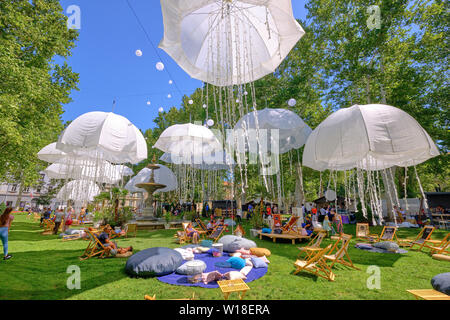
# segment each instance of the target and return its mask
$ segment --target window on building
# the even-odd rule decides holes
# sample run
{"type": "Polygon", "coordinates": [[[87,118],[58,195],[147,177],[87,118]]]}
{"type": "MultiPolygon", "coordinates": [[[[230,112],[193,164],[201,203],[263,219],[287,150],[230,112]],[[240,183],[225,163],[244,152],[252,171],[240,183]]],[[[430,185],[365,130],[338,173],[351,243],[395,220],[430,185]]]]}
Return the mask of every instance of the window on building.
{"type": "Polygon", "coordinates": [[[13,204],[12,201],[7,201],[6,204],[7,207],[12,207],[13,204]]]}
{"type": "Polygon", "coordinates": [[[11,187],[10,192],[16,192],[17,190],[18,185],[17,184],[13,184],[11,187]]]}

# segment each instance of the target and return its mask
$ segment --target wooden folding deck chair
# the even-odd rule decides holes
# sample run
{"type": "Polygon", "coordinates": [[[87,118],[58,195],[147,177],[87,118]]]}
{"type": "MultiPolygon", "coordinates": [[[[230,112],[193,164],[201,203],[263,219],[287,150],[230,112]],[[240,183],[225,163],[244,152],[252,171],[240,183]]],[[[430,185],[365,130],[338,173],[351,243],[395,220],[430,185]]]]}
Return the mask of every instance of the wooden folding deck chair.
{"type": "Polygon", "coordinates": [[[328,253],[324,255],[324,259],[331,262],[330,269],[337,263],[353,268],[357,270],[361,270],[354,265],[348,253],[348,248],[352,235],[342,234],[339,238],[334,244],[332,248],[328,253]]]}
{"type": "Polygon", "coordinates": [[[426,226],[422,228],[415,240],[407,239],[398,239],[398,244],[401,246],[409,246],[409,248],[413,248],[414,245],[418,245],[420,246],[418,250],[421,251],[424,246],[426,243],[426,241],[430,240],[430,238],[435,228],[431,226],[426,226]]]}
{"type": "Polygon", "coordinates": [[[208,230],[207,226],[205,225],[201,219],[197,218],[196,217],[195,221],[200,229],[199,231],[197,228],[197,230],[199,233],[199,235],[208,235],[210,234],[212,230],[208,230]]]}
{"type": "Polygon", "coordinates": [[[433,289],[424,289],[420,290],[407,290],[407,292],[408,292],[415,296],[416,300],[420,300],[418,299],[421,298],[425,300],[450,300],[450,296],[446,294],[433,289]]]}
{"type": "Polygon", "coordinates": [[[44,232],[43,230],[42,235],[52,235],[54,231],[55,226],[55,222],[53,220],[49,219],[46,219],[44,220],[43,221],[44,232]]]}
{"type": "Polygon", "coordinates": [[[93,232],[88,229],[85,229],[85,231],[88,236],[90,241],[82,256],[81,255],[80,260],[85,260],[90,258],[96,256],[99,258],[104,258],[109,255],[109,250],[107,250],[105,246],[99,241],[97,237],[93,232]]]}
{"type": "Polygon", "coordinates": [[[129,223],[125,225],[124,229],[125,233],[124,237],[127,238],[128,238],[128,234],[131,233],[129,234],[133,233],[135,238],[137,234],[137,224],[135,223],[129,223]]]}
{"type": "Polygon", "coordinates": [[[441,240],[429,240],[425,241],[424,247],[426,247],[430,249],[430,254],[450,254],[450,233],[449,233],[441,240]]]}
{"type": "Polygon", "coordinates": [[[299,257],[303,254],[301,253],[306,253],[306,258],[307,260],[310,256],[318,251],[323,250],[320,246],[322,242],[322,240],[326,237],[327,233],[326,231],[319,231],[315,237],[309,242],[307,246],[297,248],[300,250],[299,257]]]}
{"type": "Polygon", "coordinates": [[[214,228],[214,229],[211,233],[211,234],[206,237],[209,240],[213,240],[215,242],[220,238],[222,234],[225,230],[225,226],[221,225],[219,225],[214,228]]]}
{"type": "Polygon", "coordinates": [[[396,234],[398,228],[394,226],[384,226],[381,235],[375,238],[376,235],[372,235],[375,237],[373,238],[367,239],[371,242],[372,242],[393,241],[398,242],[396,234]]]}
{"type": "Polygon", "coordinates": [[[363,240],[368,240],[377,239],[380,237],[376,234],[370,234],[369,224],[367,223],[357,223],[356,226],[356,239],[363,240]]]}
{"type": "Polygon", "coordinates": [[[324,259],[325,253],[329,251],[332,245],[327,246],[327,247],[315,252],[311,255],[305,260],[297,259],[294,265],[296,269],[293,274],[296,274],[302,271],[309,272],[315,275],[326,279],[330,281],[335,281],[335,276],[331,269],[327,264],[324,259]]]}
{"type": "Polygon", "coordinates": [[[283,233],[287,233],[291,232],[293,228],[296,224],[299,218],[298,216],[291,216],[287,223],[283,226],[281,228],[283,232],[283,233]]]}

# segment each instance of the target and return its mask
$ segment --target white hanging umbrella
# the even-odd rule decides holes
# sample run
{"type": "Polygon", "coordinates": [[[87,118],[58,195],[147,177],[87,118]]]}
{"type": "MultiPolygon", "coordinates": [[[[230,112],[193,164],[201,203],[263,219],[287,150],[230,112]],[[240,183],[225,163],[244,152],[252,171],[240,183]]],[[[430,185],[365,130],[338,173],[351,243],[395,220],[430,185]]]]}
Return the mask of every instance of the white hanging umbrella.
{"type": "Polygon", "coordinates": [[[56,195],[56,199],[65,201],[72,200],[78,202],[88,201],[93,201],[95,196],[96,196],[100,193],[100,189],[97,184],[91,181],[83,180],[73,180],[64,185],[56,195]]]}
{"type": "Polygon", "coordinates": [[[162,151],[188,160],[191,157],[202,158],[222,149],[222,145],[212,131],[205,127],[188,123],[189,124],[174,125],[166,129],[160,136],[153,148],[157,148],[162,151]]]}
{"type": "Polygon", "coordinates": [[[211,171],[220,170],[227,170],[236,165],[235,161],[229,154],[222,150],[223,151],[218,151],[200,158],[194,157],[181,157],[168,153],[164,153],[159,159],[167,163],[176,164],[184,164],[189,165],[196,169],[205,170],[213,170],[211,171]]]}
{"type": "MultiPolygon", "coordinates": [[[[178,186],[177,179],[174,173],[167,167],[163,165],[159,164],[160,168],[155,170],[154,177],[155,183],[160,184],[166,185],[166,187],[158,190],[154,193],[166,192],[176,190],[178,186]]],[[[142,192],[140,193],[146,192],[144,189],[138,188],[137,189],[136,184],[145,183],[149,182],[150,177],[153,169],[144,168],[134,177],[125,185],[125,189],[133,193],[142,192]]]]}
{"type": "Polygon", "coordinates": [[[391,106],[379,104],[356,105],[349,108],[341,109],[331,115],[325,120],[312,132],[307,141],[303,155],[303,165],[321,171],[328,169],[333,170],[349,170],[355,168],[370,170],[380,170],[396,166],[414,166],[440,154],[438,149],[428,134],[413,117],[401,110],[391,106]]]}
{"type": "Polygon", "coordinates": [[[293,15],[291,0],[202,0],[196,1],[162,0],[161,4],[164,23],[164,37],[159,47],[167,52],[191,77],[219,86],[227,86],[251,82],[263,77],[268,74],[273,73],[303,35],[304,31],[295,19],[293,15]]]}
{"type": "Polygon", "coordinates": [[[67,155],[66,153],[56,148],[56,142],[55,142],[48,145],[43,148],[38,152],[37,157],[41,160],[50,163],[54,163],[59,161],[68,156],[67,155]]]}
{"type": "MultiPolygon", "coordinates": [[[[271,140],[276,139],[275,143],[278,142],[279,150],[270,150],[273,152],[281,154],[285,153],[293,149],[300,149],[305,143],[312,130],[297,114],[289,110],[283,109],[276,109],[266,108],[266,109],[250,112],[238,121],[234,128],[234,135],[238,138],[247,136],[247,141],[244,143],[247,150],[256,150],[257,134],[257,130],[266,130],[267,135],[271,140]],[[274,138],[270,132],[274,129],[278,130],[278,137],[274,138]],[[248,133],[251,129],[254,134],[248,133]]],[[[260,137],[262,136],[260,131],[260,137]]]]}
{"type": "Polygon", "coordinates": [[[115,163],[137,163],[147,158],[147,144],[142,134],[129,120],[122,116],[113,113],[99,112],[89,112],[75,119],[61,134],[55,148],[67,153],[74,153],[79,156],[85,155],[87,153],[96,153],[97,158],[115,163]]]}

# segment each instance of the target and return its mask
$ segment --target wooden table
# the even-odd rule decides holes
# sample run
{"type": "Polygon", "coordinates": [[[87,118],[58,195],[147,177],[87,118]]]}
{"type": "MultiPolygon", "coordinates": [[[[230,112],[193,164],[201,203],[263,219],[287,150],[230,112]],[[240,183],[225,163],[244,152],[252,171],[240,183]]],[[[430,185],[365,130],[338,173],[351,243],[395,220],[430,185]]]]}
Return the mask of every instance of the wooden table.
{"type": "Polygon", "coordinates": [[[221,290],[224,295],[224,300],[228,300],[229,295],[233,292],[237,292],[239,296],[239,297],[241,301],[244,297],[246,293],[250,289],[246,283],[241,279],[236,279],[238,280],[228,280],[218,281],[219,286],[221,290]]]}
{"type": "Polygon", "coordinates": [[[450,300],[450,296],[436,290],[432,289],[424,289],[422,290],[407,290],[407,291],[415,296],[418,301],[419,299],[420,298],[421,298],[425,300],[450,300]]]}

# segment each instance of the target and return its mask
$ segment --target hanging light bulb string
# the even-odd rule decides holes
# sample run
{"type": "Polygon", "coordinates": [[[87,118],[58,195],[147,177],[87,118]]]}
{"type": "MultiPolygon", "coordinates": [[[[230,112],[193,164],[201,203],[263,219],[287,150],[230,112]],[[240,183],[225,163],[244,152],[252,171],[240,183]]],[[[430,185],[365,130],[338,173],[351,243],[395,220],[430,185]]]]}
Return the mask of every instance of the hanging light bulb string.
{"type": "MultiPolygon", "coordinates": [[[[158,57],[160,61],[164,61],[163,60],[156,47],[150,37],[145,28],[131,4],[129,0],[126,0],[126,1],[136,20],[139,25],[144,33],[147,39],[151,45],[154,50],[155,53],[158,57]]],[[[178,86],[176,82],[172,82],[177,90],[180,94],[182,96],[183,96],[182,92],[178,86]]],[[[173,79],[172,75],[166,66],[164,69],[167,73],[169,77],[171,80],[173,79]]]]}

